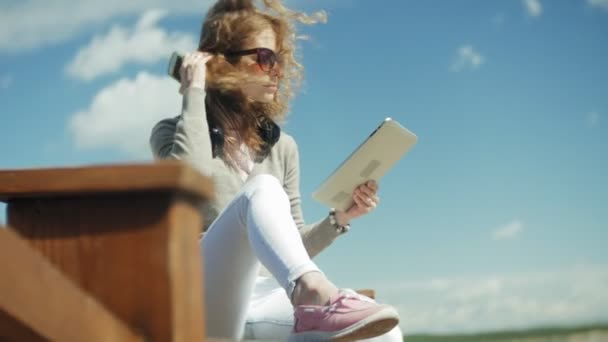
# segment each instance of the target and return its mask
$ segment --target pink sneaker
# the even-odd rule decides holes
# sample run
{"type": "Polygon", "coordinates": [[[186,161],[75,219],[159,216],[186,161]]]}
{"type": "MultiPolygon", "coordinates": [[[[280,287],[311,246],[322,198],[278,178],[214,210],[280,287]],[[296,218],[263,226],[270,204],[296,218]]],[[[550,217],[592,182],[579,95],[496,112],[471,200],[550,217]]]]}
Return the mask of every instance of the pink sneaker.
{"type": "Polygon", "coordinates": [[[398,324],[399,320],[397,311],[391,306],[378,304],[349,290],[342,290],[330,299],[330,304],[326,306],[304,305],[296,306],[294,311],[295,321],[294,329],[288,341],[351,341],[375,337],[388,332],[398,324]]]}

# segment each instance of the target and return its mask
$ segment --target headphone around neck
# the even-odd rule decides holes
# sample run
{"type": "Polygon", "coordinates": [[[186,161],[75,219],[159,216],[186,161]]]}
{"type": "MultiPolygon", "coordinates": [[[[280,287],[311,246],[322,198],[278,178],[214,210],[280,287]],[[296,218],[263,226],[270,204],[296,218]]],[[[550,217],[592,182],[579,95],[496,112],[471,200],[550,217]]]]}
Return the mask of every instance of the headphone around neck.
{"type": "MultiPolygon", "coordinates": [[[[261,162],[268,156],[272,148],[278,141],[280,137],[281,131],[280,127],[272,120],[268,118],[265,118],[262,123],[258,131],[258,133],[263,142],[262,151],[255,157],[255,162],[261,162]]],[[[209,132],[212,144],[213,158],[220,157],[222,156],[225,142],[225,135],[221,127],[216,123],[210,119],[208,114],[209,132]]]]}

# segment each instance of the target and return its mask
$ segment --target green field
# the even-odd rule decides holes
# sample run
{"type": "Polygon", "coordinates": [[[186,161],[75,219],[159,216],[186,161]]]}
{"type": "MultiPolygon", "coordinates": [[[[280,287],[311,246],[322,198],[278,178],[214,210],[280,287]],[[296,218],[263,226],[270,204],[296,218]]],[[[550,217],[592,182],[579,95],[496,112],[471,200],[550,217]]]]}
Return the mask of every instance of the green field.
{"type": "Polygon", "coordinates": [[[466,342],[521,341],[523,342],[532,341],[536,342],[545,341],[557,342],[564,341],[572,342],[577,341],[585,342],[608,341],[608,324],[598,324],[585,326],[565,328],[556,327],[554,328],[544,328],[516,331],[503,331],[487,333],[454,335],[428,335],[424,334],[414,335],[406,335],[403,341],[412,342],[466,342]]]}

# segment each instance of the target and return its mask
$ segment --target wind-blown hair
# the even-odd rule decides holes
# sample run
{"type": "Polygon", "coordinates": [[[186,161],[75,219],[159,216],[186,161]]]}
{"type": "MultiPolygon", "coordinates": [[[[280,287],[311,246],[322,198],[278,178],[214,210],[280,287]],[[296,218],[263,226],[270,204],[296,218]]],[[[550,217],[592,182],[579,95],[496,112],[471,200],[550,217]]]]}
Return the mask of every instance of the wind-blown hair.
{"type": "MultiPolygon", "coordinates": [[[[237,129],[243,140],[249,147],[258,152],[264,147],[259,131],[266,120],[279,121],[284,119],[289,108],[289,104],[302,80],[303,67],[297,60],[295,55],[296,43],[296,23],[313,24],[326,21],[326,13],[322,11],[309,15],[288,9],[278,0],[218,0],[208,12],[202,26],[198,50],[211,53],[216,56],[208,62],[206,103],[208,119],[225,132],[237,129]],[[262,31],[269,28],[276,34],[276,53],[279,58],[280,75],[277,93],[274,100],[268,103],[255,102],[246,98],[238,86],[243,82],[255,80],[256,76],[251,75],[235,67],[241,57],[224,57],[225,52],[242,50],[249,40],[262,31]],[[263,6],[256,6],[256,2],[263,6]]],[[[229,150],[236,147],[234,139],[228,138],[225,148],[229,150]]]]}

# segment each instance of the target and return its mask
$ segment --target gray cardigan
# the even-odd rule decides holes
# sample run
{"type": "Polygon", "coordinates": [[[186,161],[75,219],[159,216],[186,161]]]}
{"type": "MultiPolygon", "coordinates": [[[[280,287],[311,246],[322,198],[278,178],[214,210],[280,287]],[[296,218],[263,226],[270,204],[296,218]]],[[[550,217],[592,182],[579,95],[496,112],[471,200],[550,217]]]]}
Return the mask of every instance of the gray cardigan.
{"type": "MultiPolygon", "coordinates": [[[[206,176],[211,177],[214,182],[216,192],[214,200],[207,203],[203,209],[205,231],[222,210],[227,206],[245,183],[237,171],[228,167],[221,158],[212,158],[212,146],[205,109],[205,91],[197,88],[189,88],[183,96],[182,114],[175,118],[164,119],[155,125],[152,131],[150,139],[151,149],[156,159],[167,159],[171,158],[185,161],[206,176]]],[[[292,216],[301,234],[306,249],[311,257],[315,256],[332,243],[339,234],[330,223],[328,217],[316,223],[309,225],[305,225],[301,206],[301,197],[299,187],[299,160],[297,144],[291,136],[282,132],[279,140],[272,148],[268,156],[262,162],[256,162],[249,177],[253,177],[260,174],[270,174],[277,178],[281,183],[290,200],[292,216]]]]}

